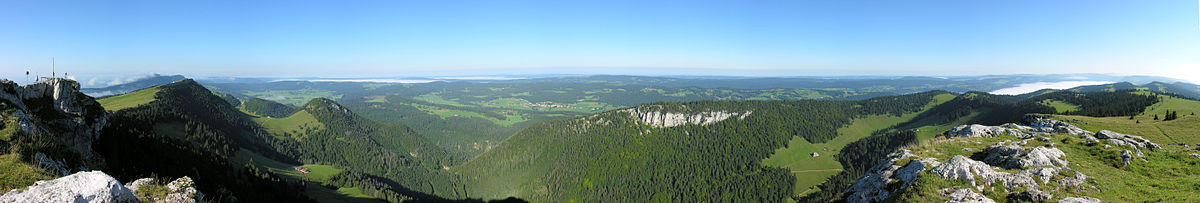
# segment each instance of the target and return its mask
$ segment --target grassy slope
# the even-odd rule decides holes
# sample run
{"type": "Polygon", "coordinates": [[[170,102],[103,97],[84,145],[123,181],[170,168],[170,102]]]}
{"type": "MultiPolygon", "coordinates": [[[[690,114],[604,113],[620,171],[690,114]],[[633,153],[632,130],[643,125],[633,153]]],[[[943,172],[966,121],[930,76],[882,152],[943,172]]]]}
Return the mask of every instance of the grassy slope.
{"type": "Polygon", "coordinates": [[[324,125],[318,121],[310,114],[307,111],[301,110],[287,117],[281,118],[272,118],[262,117],[254,118],[255,121],[259,123],[271,133],[276,134],[290,133],[294,135],[299,136],[304,133],[305,127],[312,128],[319,130],[324,128],[324,125]]]}
{"type": "Polygon", "coordinates": [[[98,101],[107,111],[115,111],[138,106],[149,103],[155,100],[154,95],[161,90],[157,87],[152,87],[117,96],[109,97],[98,100],[98,101]]]}
{"type": "Polygon", "coordinates": [[[1180,142],[1194,144],[1200,143],[1200,126],[1194,126],[1200,123],[1200,117],[1191,115],[1192,112],[1200,112],[1200,102],[1172,97],[1166,97],[1164,100],[1147,108],[1146,113],[1136,116],[1132,120],[1127,117],[1095,117],[1059,115],[1055,117],[1064,120],[1076,119],[1082,122],[1074,123],[1083,129],[1104,129],[1118,132],[1143,136],[1161,144],[1180,142]],[[1167,110],[1178,111],[1179,116],[1177,120],[1168,121],[1154,120],[1153,116],[1158,114],[1161,119],[1167,110]]]}
{"type": "Polygon", "coordinates": [[[1044,105],[1049,106],[1053,108],[1059,113],[1064,113],[1070,111],[1077,111],[1079,110],[1079,106],[1065,102],[1056,100],[1052,100],[1049,99],[1038,102],[1044,105]]]}
{"type": "Polygon", "coordinates": [[[37,181],[42,180],[52,179],[53,177],[45,175],[43,171],[19,160],[19,154],[6,154],[4,155],[0,155],[0,191],[6,192],[14,189],[27,187],[37,181]]]}
{"type": "Polygon", "coordinates": [[[871,135],[873,132],[884,129],[914,118],[922,112],[954,98],[953,94],[942,94],[937,96],[919,112],[906,113],[899,117],[890,115],[875,115],[854,119],[851,124],[838,129],[839,136],[830,141],[823,143],[810,143],[806,140],[798,136],[791,139],[785,148],[777,149],[771,157],[763,160],[762,164],[769,166],[776,166],[790,169],[797,180],[794,194],[803,194],[810,190],[843,169],[835,157],[845,145],[871,135]],[[815,151],[821,156],[813,157],[809,156],[815,151]]]}

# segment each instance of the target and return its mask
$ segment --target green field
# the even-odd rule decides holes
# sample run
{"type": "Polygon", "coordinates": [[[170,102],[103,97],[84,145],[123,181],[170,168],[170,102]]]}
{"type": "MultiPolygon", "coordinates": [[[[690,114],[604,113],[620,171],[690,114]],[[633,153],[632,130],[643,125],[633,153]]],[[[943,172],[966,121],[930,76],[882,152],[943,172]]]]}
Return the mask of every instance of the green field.
{"type": "Polygon", "coordinates": [[[155,100],[154,95],[161,90],[157,87],[152,87],[120,95],[105,98],[98,100],[103,108],[109,111],[117,111],[138,106],[149,103],[155,100]]]}
{"type": "MultiPolygon", "coordinates": [[[[798,136],[790,140],[787,147],[776,150],[772,156],[762,161],[762,165],[783,167],[791,170],[796,178],[795,194],[802,195],[815,189],[815,187],[842,170],[842,166],[835,157],[845,145],[869,136],[875,131],[887,128],[915,118],[921,112],[905,113],[900,117],[889,115],[873,115],[855,119],[848,125],[837,130],[838,134],[833,140],[823,143],[810,143],[806,140],[798,136]],[[810,157],[813,152],[819,153],[818,157],[810,157]]],[[[922,112],[931,108],[936,105],[941,104],[954,98],[952,94],[936,95],[933,100],[923,108],[922,112]]]]}
{"type": "Polygon", "coordinates": [[[1162,101],[1146,108],[1146,109],[1142,116],[1146,116],[1152,119],[1152,115],[1158,115],[1161,117],[1165,115],[1167,111],[1177,111],[1179,116],[1190,115],[1194,113],[1200,113],[1200,101],[1189,100],[1168,96],[1162,96],[1162,101]]]}
{"type": "Polygon", "coordinates": [[[272,118],[262,117],[254,118],[255,121],[259,123],[270,132],[277,135],[281,135],[285,133],[290,133],[294,136],[303,136],[303,134],[306,130],[306,128],[311,128],[317,130],[323,129],[324,125],[306,111],[301,110],[287,117],[281,118],[272,118]]]}
{"type": "Polygon", "coordinates": [[[255,166],[266,169],[270,172],[292,180],[305,180],[310,182],[305,190],[305,194],[319,202],[379,202],[381,201],[363,193],[359,188],[340,188],[336,190],[331,189],[321,186],[324,181],[334,174],[343,170],[333,166],[326,165],[308,164],[300,166],[306,168],[310,171],[306,176],[293,168],[295,166],[277,161],[249,151],[245,149],[241,149],[237,153],[230,161],[236,165],[241,165],[252,160],[255,166]]]}
{"type": "Polygon", "coordinates": [[[1055,109],[1057,113],[1062,113],[1078,111],[1080,106],[1057,100],[1052,100],[1048,99],[1038,102],[1041,104],[1051,107],[1055,109]]]}
{"type": "Polygon", "coordinates": [[[310,100],[316,98],[324,98],[339,99],[343,96],[340,94],[336,94],[333,91],[323,90],[305,87],[306,88],[295,90],[276,90],[252,92],[244,92],[245,95],[274,101],[285,104],[289,104],[297,106],[302,106],[310,100]]]}

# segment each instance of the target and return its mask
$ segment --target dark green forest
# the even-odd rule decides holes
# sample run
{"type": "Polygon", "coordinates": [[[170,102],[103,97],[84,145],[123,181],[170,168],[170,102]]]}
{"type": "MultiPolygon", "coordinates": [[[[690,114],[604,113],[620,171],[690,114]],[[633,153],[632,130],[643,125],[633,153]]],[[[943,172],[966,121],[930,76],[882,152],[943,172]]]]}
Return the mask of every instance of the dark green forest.
{"type": "Polygon", "coordinates": [[[759,162],[784,145],[795,135],[816,143],[824,142],[837,136],[836,129],[849,123],[852,118],[865,115],[899,113],[916,110],[929,103],[933,96],[944,92],[923,93],[858,101],[770,101],[654,103],[579,118],[553,121],[533,125],[512,136],[505,144],[456,169],[466,179],[473,197],[488,197],[508,191],[522,191],[521,196],[536,201],[659,201],[775,202],[790,198],[794,179],[787,169],[762,166],[759,162]],[[632,109],[642,112],[666,112],[688,114],[711,112],[753,112],[743,118],[732,118],[707,125],[685,125],[667,128],[660,128],[640,122],[629,113],[632,109]],[[522,180],[512,185],[505,185],[503,180],[522,180]]]}
{"type": "Polygon", "coordinates": [[[114,112],[109,119],[110,126],[104,128],[103,135],[94,145],[95,150],[107,161],[104,171],[121,180],[131,180],[152,175],[162,177],[176,177],[189,176],[201,181],[196,182],[199,189],[208,193],[213,200],[228,201],[233,197],[241,201],[310,201],[300,192],[304,186],[302,182],[288,182],[275,175],[239,165],[232,165],[229,160],[239,148],[244,148],[283,160],[290,160],[273,152],[255,133],[255,124],[227,103],[191,80],[184,80],[162,86],[162,91],[154,96],[157,100],[146,105],[114,112]]]}
{"type": "Polygon", "coordinates": [[[242,107],[245,111],[261,116],[266,116],[279,118],[280,117],[286,117],[290,115],[296,111],[296,107],[275,102],[268,100],[257,98],[251,98],[242,102],[242,107]]]}

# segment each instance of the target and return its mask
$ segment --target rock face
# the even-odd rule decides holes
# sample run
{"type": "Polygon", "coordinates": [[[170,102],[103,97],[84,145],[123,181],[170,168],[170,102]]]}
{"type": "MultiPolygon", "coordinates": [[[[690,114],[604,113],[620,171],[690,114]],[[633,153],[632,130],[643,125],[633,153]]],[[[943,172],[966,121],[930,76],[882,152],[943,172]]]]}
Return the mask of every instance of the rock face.
{"type": "Polygon", "coordinates": [[[688,124],[699,125],[707,125],[734,117],[742,119],[754,112],[751,111],[739,112],[713,111],[709,111],[693,113],[687,113],[667,112],[659,110],[653,110],[641,107],[636,107],[623,110],[622,111],[628,113],[642,123],[659,128],[672,127],[688,124]]]}
{"type": "Polygon", "coordinates": [[[81,172],[53,180],[39,181],[33,185],[24,190],[14,190],[7,193],[0,197],[0,202],[139,202],[130,190],[126,188],[115,179],[100,171],[92,171],[90,172],[81,172]]]}
{"type": "Polygon", "coordinates": [[[5,109],[14,109],[13,114],[25,135],[32,136],[53,136],[72,148],[84,159],[84,163],[65,163],[64,157],[52,157],[45,153],[34,159],[34,165],[55,173],[60,176],[67,175],[71,172],[85,170],[90,165],[99,165],[103,162],[94,152],[91,147],[94,140],[99,139],[101,129],[106,125],[107,113],[94,99],[79,92],[79,84],[72,80],[57,78],[47,78],[32,84],[21,86],[12,81],[0,79],[0,101],[5,109]]]}

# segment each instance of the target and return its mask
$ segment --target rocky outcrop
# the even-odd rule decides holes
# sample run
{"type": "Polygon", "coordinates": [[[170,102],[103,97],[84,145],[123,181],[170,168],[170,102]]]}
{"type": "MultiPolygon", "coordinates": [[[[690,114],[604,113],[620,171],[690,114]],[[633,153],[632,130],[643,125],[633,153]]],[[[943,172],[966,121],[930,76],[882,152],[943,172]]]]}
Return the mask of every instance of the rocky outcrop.
{"type": "Polygon", "coordinates": [[[153,178],[142,178],[125,184],[125,187],[129,189],[131,191],[136,191],[143,185],[153,184],[154,180],[153,178]]]}
{"type": "Polygon", "coordinates": [[[845,191],[848,202],[871,202],[880,201],[888,197],[892,192],[887,188],[898,189],[902,189],[911,185],[928,166],[937,165],[936,161],[931,159],[913,160],[903,167],[896,165],[898,161],[913,157],[909,151],[903,150],[889,155],[888,158],[874,166],[870,169],[864,177],[860,179],[845,191]]]}
{"type": "Polygon", "coordinates": [[[1068,163],[1061,159],[1065,154],[1060,150],[1056,148],[1036,147],[1024,147],[1011,142],[1005,141],[988,147],[984,150],[987,154],[983,161],[989,164],[1008,169],[1020,169],[1032,167],[1055,166],[1053,165],[1064,166],[1068,163]]]}
{"type": "Polygon", "coordinates": [[[1065,122],[1043,118],[1036,116],[1026,116],[1026,125],[1011,123],[1005,124],[998,126],[987,126],[976,124],[957,126],[944,133],[948,137],[993,137],[1005,135],[1010,135],[1022,138],[1033,138],[1031,137],[1053,134],[1061,134],[1082,135],[1091,134],[1091,132],[1084,130],[1065,122]]]}
{"type": "Polygon", "coordinates": [[[737,112],[717,111],[707,111],[691,113],[673,112],[669,112],[661,110],[654,110],[646,108],[636,107],[623,110],[621,112],[626,112],[642,123],[648,125],[661,128],[678,126],[687,124],[700,125],[706,125],[732,118],[743,119],[754,111],[737,112]]]}
{"type": "Polygon", "coordinates": [[[82,172],[52,180],[39,181],[25,189],[21,190],[20,189],[11,191],[0,197],[0,202],[139,202],[130,190],[126,188],[115,179],[100,171],[92,171],[90,172],[82,172]]]}
{"type": "Polygon", "coordinates": [[[155,202],[165,202],[180,203],[187,202],[192,203],[196,202],[196,199],[200,199],[204,196],[200,192],[195,189],[194,183],[190,177],[185,176],[168,183],[167,187],[170,192],[165,196],[164,200],[155,202]]]}
{"type": "Polygon", "coordinates": [[[1044,192],[1037,190],[1028,190],[1023,192],[1013,193],[1009,194],[1007,198],[1012,202],[1044,202],[1049,200],[1054,197],[1052,194],[1044,192]]]}
{"type": "Polygon", "coordinates": [[[984,162],[976,161],[960,155],[956,155],[944,163],[929,170],[929,173],[947,179],[954,179],[967,181],[971,186],[975,186],[980,190],[997,182],[1002,184],[1005,188],[1012,189],[1019,187],[1034,188],[1038,187],[1037,183],[1032,179],[1032,172],[1015,174],[997,171],[984,162]],[[977,177],[982,179],[977,180],[977,177]]]}
{"type": "Polygon", "coordinates": [[[1034,129],[1038,132],[1053,134],[1064,134],[1077,135],[1092,134],[1092,132],[1082,129],[1063,121],[1048,119],[1042,116],[1034,115],[1029,115],[1024,119],[1028,126],[1034,129]]]}
{"type": "Polygon", "coordinates": [[[1128,166],[1133,158],[1133,154],[1131,151],[1127,150],[1122,150],[1120,155],[1119,156],[1122,160],[1124,164],[1124,166],[1128,166]]]}
{"type": "Polygon", "coordinates": [[[1059,203],[1100,203],[1102,202],[1098,199],[1090,197],[1066,197],[1056,202],[1059,203]]]}
{"type": "Polygon", "coordinates": [[[87,166],[102,165],[102,161],[92,149],[92,143],[99,138],[100,132],[105,125],[108,115],[100,104],[90,97],[79,92],[79,84],[72,80],[57,78],[46,78],[32,84],[21,86],[12,81],[0,79],[0,101],[5,109],[15,109],[11,115],[17,118],[17,122],[25,136],[52,136],[78,153],[84,163],[66,163],[63,157],[58,157],[54,154],[43,154],[35,159],[33,164],[61,176],[67,175],[71,172],[86,170],[87,166]]]}
{"type": "MultiPolygon", "coordinates": [[[[135,194],[148,185],[155,185],[155,180],[151,178],[144,178],[136,180],[124,185],[112,177],[100,171],[93,171],[89,172],[80,172],[53,180],[39,181],[25,189],[15,189],[0,196],[0,202],[112,202],[116,203],[125,202],[141,202],[135,194]]],[[[191,178],[185,176],[169,183],[165,186],[166,194],[161,194],[162,198],[142,199],[146,201],[174,203],[193,202],[203,198],[203,194],[195,188],[195,184],[191,178]]]]}
{"type": "Polygon", "coordinates": [[[1140,150],[1143,149],[1156,150],[1162,148],[1157,144],[1152,142],[1140,136],[1128,135],[1106,130],[1102,130],[1096,133],[1096,137],[1103,140],[1106,140],[1117,146],[1128,146],[1133,149],[1133,153],[1140,158],[1144,158],[1144,153],[1140,150]]]}
{"type": "Polygon", "coordinates": [[[983,195],[975,192],[969,189],[963,188],[946,188],[939,191],[944,195],[950,198],[946,203],[994,203],[995,201],[990,199],[983,195]]]}

